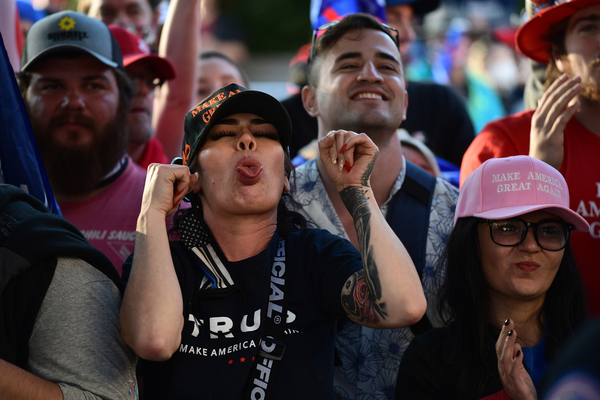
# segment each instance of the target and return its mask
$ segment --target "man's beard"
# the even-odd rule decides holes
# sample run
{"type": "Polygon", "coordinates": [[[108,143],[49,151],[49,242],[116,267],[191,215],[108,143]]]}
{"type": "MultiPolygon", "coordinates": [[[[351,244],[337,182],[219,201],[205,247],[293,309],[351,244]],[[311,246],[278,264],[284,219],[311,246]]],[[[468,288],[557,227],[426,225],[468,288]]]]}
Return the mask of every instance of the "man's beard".
{"type": "Polygon", "coordinates": [[[589,80],[584,81],[586,82],[582,82],[582,89],[579,95],[582,98],[595,105],[600,106],[600,90],[599,85],[589,80]]]}
{"type": "Polygon", "coordinates": [[[101,131],[92,119],[79,113],[73,113],[67,112],[51,119],[46,128],[41,126],[32,120],[31,123],[50,183],[52,190],[58,194],[67,197],[79,197],[87,194],[95,189],[103,176],[110,172],[124,155],[128,140],[126,128],[128,112],[119,109],[116,116],[101,131]],[[93,132],[93,144],[84,146],[68,146],[57,142],[53,137],[53,131],[64,122],[71,119],[82,125],[93,132]]]}
{"type": "MultiPolygon", "coordinates": [[[[581,81],[582,88],[578,96],[579,99],[585,102],[598,106],[600,106],[600,88],[598,84],[592,78],[588,77],[587,79],[582,78],[582,83],[581,81]]],[[[565,73],[569,74],[570,79],[574,77],[571,67],[570,62],[564,56],[563,60],[565,73]]],[[[592,71],[595,66],[598,62],[598,60],[593,60],[589,65],[589,71],[592,71]]]]}

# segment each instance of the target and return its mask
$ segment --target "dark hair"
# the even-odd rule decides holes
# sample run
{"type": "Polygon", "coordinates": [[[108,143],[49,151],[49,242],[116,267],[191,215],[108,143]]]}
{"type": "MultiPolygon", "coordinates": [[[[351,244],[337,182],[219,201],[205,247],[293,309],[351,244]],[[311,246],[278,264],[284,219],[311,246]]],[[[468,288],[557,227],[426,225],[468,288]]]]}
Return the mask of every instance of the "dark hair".
{"type": "MultiPolygon", "coordinates": [[[[473,217],[459,218],[448,240],[442,260],[447,260],[446,275],[440,294],[438,308],[446,324],[455,323],[460,340],[455,343],[450,354],[460,373],[457,390],[458,398],[465,399],[480,398],[485,394],[485,390],[495,383],[498,378],[496,374],[489,376],[488,371],[497,369],[497,359],[492,341],[496,339],[501,329],[489,324],[489,315],[491,307],[489,292],[479,257],[478,224],[483,220],[473,217]]],[[[567,338],[585,319],[585,297],[583,284],[570,245],[566,245],[559,269],[545,297],[538,319],[546,334],[545,358],[551,360],[558,348],[565,343],[567,338]],[[543,318],[547,321],[544,327],[543,318]]]]}
{"type": "Polygon", "coordinates": [[[566,30],[568,25],[568,19],[565,19],[553,25],[545,38],[549,45],[550,60],[546,69],[544,87],[544,91],[548,89],[556,79],[557,79],[563,74],[556,65],[555,58],[561,57],[567,54],[565,43],[566,30]]]}
{"type": "Polygon", "coordinates": [[[224,60],[236,68],[240,75],[243,81],[243,86],[249,89],[250,80],[248,75],[244,69],[236,62],[230,58],[226,55],[217,51],[207,51],[201,53],[199,59],[202,60],[208,60],[214,58],[220,59],[224,60]]]}
{"type": "MultiPolygon", "coordinates": [[[[277,229],[280,236],[284,236],[291,233],[307,227],[308,223],[305,217],[301,214],[289,208],[288,204],[293,206],[297,205],[290,192],[283,191],[277,207],[277,229]]],[[[177,233],[179,225],[183,219],[188,213],[200,210],[199,214],[202,218],[202,206],[199,195],[192,195],[191,202],[192,207],[178,211],[174,216],[174,226],[168,233],[177,233]]],[[[284,152],[285,155],[284,166],[285,173],[290,181],[291,191],[295,189],[295,172],[294,167],[287,153],[288,152],[284,152]]],[[[190,166],[190,172],[196,172],[197,170],[199,156],[195,160],[190,166]]]]}
{"type": "Polygon", "coordinates": [[[394,43],[398,44],[396,40],[388,29],[372,16],[364,13],[357,13],[346,16],[338,23],[323,31],[321,35],[316,41],[312,53],[312,57],[309,57],[306,68],[308,81],[309,86],[316,87],[319,79],[318,66],[323,55],[326,51],[330,49],[348,32],[354,30],[360,30],[355,40],[361,40],[364,30],[369,29],[380,31],[388,35],[394,43]]]}
{"type": "Polygon", "coordinates": [[[158,7],[162,0],[147,0],[152,9],[153,10],[154,10],[158,7]]]}
{"type": "MultiPolygon", "coordinates": [[[[134,92],[133,85],[123,68],[112,68],[113,73],[114,72],[119,93],[119,110],[125,110],[127,114],[134,96],[134,92]]],[[[19,89],[22,97],[26,102],[26,93],[30,85],[32,76],[30,71],[22,71],[17,74],[19,89]]],[[[67,50],[55,53],[45,57],[36,60],[36,65],[41,62],[50,58],[57,58],[76,59],[82,55],[88,53],[70,50],[67,50]]]]}

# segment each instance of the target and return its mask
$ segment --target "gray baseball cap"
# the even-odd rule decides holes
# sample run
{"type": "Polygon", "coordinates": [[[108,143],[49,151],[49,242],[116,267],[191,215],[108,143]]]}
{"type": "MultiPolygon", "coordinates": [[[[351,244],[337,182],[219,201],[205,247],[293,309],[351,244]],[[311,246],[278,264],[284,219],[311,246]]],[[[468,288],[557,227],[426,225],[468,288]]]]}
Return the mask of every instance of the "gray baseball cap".
{"type": "Polygon", "coordinates": [[[33,24],[28,32],[23,49],[21,61],[21,71],[26,71],[33,64],[43,56],[62,51],[69,50],[84,52],[94,57],[103,63],[114,68],[123,68],[122,55],[118,44],[104,23],[81,13],[70,11],[62,11],[46,17],[33,24]]]}

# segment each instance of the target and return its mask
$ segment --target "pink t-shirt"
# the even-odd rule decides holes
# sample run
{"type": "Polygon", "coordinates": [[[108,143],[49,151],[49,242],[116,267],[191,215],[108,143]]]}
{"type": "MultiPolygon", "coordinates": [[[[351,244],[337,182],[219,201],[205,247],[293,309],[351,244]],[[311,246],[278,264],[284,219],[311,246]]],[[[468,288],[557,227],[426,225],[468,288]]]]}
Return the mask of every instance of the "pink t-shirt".
{"type": "Polygon", "coordinates": [[[133,252],[134,248],[137,219],[140,211],[146,171],[129,159],[129,163],[123,173],[101,193],[92,198],[77,202],[63,202],[59,203],[64,218],[75,225],[92,245],[104,253],[112,262],[121,275],[122,265],[128,256],[133,252]]]}

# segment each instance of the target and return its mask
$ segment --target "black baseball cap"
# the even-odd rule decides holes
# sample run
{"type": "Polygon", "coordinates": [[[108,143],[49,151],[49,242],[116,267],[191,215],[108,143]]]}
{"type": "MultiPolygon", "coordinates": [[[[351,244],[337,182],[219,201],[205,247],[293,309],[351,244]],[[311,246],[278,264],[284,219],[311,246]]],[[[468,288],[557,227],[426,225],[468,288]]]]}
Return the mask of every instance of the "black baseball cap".
{"type": "Polygon", "coordinates": [[[386,6],[392,6],[404,4],[408,4],[412,6],[415,16],[422,16],[438,8],[441,0],[386,0],[386,6]]]}
{"type": "Polygon", "coordinates": [[[62,11],[46,17],[33,24],[28,32],[23,49],[21,61],[21,71],[26,71],[36,61],[45,56],[58,52],[69,50],[84,52],[94,57],[101,62],[113,68],[123,68],[122,55],[118,44],[105,24],[84,14],[72,11],[62,11]]]}
{"type": "Polygon", "coordinates": [[[191,165],[195,159],[208,131],[222,119],[227,116],[238,113],[251,113],[257,115],[273,125],[277,130],[280,142],[284,150],[289,154],[288,148],[291,137],[291,121],[289,115],[283,105],[276,99],[270,95],[260,91],[250,90],[233,83],[219,89],[199,103],[186,114],[184,122],[184,138],[182,149],[183,165],[191,165]]]}

